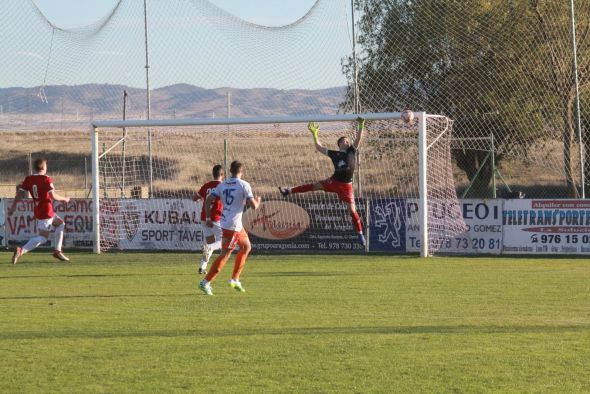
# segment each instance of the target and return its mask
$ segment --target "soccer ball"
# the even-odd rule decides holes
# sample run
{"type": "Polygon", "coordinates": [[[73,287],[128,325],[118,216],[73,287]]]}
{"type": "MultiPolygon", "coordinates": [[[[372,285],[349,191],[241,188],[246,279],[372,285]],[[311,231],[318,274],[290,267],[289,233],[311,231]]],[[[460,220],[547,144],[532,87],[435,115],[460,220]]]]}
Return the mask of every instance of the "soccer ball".
{"type": "Polygon", "coordinates": [[[402,120],[406,123],[412,123],[412,122],[414,119],[414,113],[410,110],[404,110],[401,115],[402,120]]]}

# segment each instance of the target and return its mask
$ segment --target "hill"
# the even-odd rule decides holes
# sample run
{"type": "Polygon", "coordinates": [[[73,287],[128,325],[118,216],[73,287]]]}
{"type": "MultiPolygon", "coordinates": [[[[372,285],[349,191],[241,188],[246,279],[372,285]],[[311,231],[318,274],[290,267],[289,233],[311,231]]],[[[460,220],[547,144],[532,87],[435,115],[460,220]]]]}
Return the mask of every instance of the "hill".
{"type": "MultiPolygon", "coordinates": [[[[69,128],[75,123],[85,124],[91,118],[121,119],[123,111],[123,92],[127,91],[127,119],[145,118],[146,98],[145,90],[121,85],[99,84],[86,84],[73,86],[60,85],[26,88],[18,87],[0,88],[0,127],[7,129],[29,126],[33,128],[47,127],[60,129],[69,128]]],[[[317,90],[307,90],[301,89],[285,90],[266,88],[243,89],[229,88],[206,89],[188,84],[178,84],[151,90],[151,118],[194,117],[199,118],[226,117],[229,110],[232,117],[245,117],[279,115],[292,116],[306,114],[335,114],[344,98],[346,87],[339,87],[317,90]]]]}

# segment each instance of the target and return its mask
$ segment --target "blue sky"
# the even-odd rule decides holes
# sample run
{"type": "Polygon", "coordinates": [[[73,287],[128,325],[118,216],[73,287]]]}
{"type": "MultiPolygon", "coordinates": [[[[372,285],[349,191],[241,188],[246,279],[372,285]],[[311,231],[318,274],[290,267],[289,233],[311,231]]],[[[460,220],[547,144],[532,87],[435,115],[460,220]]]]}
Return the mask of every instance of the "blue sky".
{"type": "MultiPolygon", "coordinates": [[[[305,14],[316,0],[210,0],[210,2],[239,17],[254,23],[270,26],[279,26],[293,22],[305,14]]],[[[60,28],[70,28],[83,26],[92,23],[108,13],[117,2],[117,0],[33,0],[51,22],[60,28]]]]}
{"type": "MultiPolygon", "coordinates": [[[[154,88],[180,83],[187,83],[206,88],[230,87],[239,88],[319,89],[347,85],[340,62],[351,54],[350,23],[350,0],[323,0],[314,7],[315,0],[208,0],[148,0],[150,43],[150,85],[154,88]],[[313,6],[313,11],[305,21],[285,29],[268,29],[227,18],[208,4],[212,4],[239,18],[258,25],[275,27],[291,24],[306,15],[313,6]]],[[[67,30],[87,26],[108,17],[118,0],[32,0],[53,25],[66,31],[52,30],[24,0],[10,0],[0,16],[1,50],[6,56],[0,58],[0,86],[74,85],[92,83],[106,83],[140,87],[145,86],[145,57],[143,37],[143,0],[125,0],[113,19],[94,37],[95,29],[67,30]]]]}

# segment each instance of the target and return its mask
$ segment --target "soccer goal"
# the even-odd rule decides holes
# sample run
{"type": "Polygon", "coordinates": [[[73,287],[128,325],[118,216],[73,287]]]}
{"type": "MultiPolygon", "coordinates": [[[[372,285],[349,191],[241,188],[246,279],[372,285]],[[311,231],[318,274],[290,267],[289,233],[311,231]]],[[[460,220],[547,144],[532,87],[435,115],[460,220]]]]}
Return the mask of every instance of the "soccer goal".
{"type": "Polygon", "coordinates": [[[403,122],[401,113],[367,113],[359,115],[339,115],[208,119],[94,121],[91,126],[94,251],[151,249],[166,250],[199,250],[203,241],[199,231],[201,202],[193,202],[193,196],[200,186],[211,179],[211,167],[221,163],[229,177],[229,164],[234,160],[242,161],[245,169],[244,179],[250,182],[255,194],[262,196],[263,204],[258,211],[244,213],[244,225],[251,235],[254,249],[262,251],[333,252],[352,251],[419,252],[423,257],[444,251],[449,240],[465,231],[453,179],[450,148],[452,121],[442,116],[416,113],[413,123],[403,122]],[[358,151],[353,184],[356,207],[361,217],[368,242],[365,250],[357,243],[347,208],[334,194],[320,191],[282,196],[277,187],[315,183],[330,177],[334,170],[331,159],[317,152],[307,126],[308,122],[316,122],[320,125],[319,138],[325,148],[336,150],[339,136],[353,137],[356,133],[358,116],[366,120],[365,131],[358,151]]]}

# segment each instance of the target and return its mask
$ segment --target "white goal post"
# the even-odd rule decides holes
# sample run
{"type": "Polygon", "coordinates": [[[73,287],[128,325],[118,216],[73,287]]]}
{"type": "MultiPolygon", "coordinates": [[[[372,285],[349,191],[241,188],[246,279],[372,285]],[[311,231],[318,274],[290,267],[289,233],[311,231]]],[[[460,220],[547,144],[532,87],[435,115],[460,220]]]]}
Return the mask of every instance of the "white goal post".
{"type": "MultiPolygon", "coordinates": [[[[405,127],[401,112],[392,112],[388,113],[375,113],[328,115],[284,116],[241,118],[210,118],[151,120],[96,120],[91,123],[92,177],[93,223],[93,253],[101,253],[101,211],[101,168],[99,160],[106,155],[126,143],[126,134],[109,141],[110,145],[107,149],[103,144],[102,153],[98,150],[101,142],[99,132],[111,129],[125,130],[138,128],[175,130],[177,128],[195,128],[192,133],[199,133],[199,127],[206,131],[211,130],[202,127],[245,127],[244,125],[274,125],[299,124],[303,127],[308,122],[317,122],[321,125],[325,123],[346,122],[353,124],[360,116],[367,121],[367,129],[371,128],[371,123],[395,121],[405,127]]],[[[419,250],[421,256],[429,256],[438,247],[432,247],[432,241],[429,237],[430,220],[429,213],[431,209],[429,205],[429,187],[437,188],[429,185],[428,164],[428,152],[430,147],[434,145],[449,128],[452,123],[447,118],[437,115],[429,115],[423,112],[417,112],[415,116],[413,127],[415,131],[417,141],[418,165],[418,188],[420,240],[419,250]],[[441,128],[429,137],[427,120],[439,118],[447,120],[445,128],[441,128]]],[[[152,170],[152,153],[150,149],[148,163],[147,163],[151,189],[152,170]]],[[[430,179],[443,176],[450,177],[452,183],[452,174],[446,167],[441,170],[443,175],[431,175],[430,179]]],[[[380,144],[380,135],[376,134],[373,138],[376,144],[380,144]]],[[[209,138],[216,138],[217,133],[210,133],[209,138]]],[[[456,194],[453,189],[451,198],[457,199],[456,194]]],[[[448,162],[450,159],[450,143],[448,149],[448,162]]],[[[445,223],[438,223],[438,228],[442,227],[445,223]]],[[[126,168],[124,163],[122,172],[126,168]]],[[[365,147],[361,146],[360,151],[365,147]]]]}

